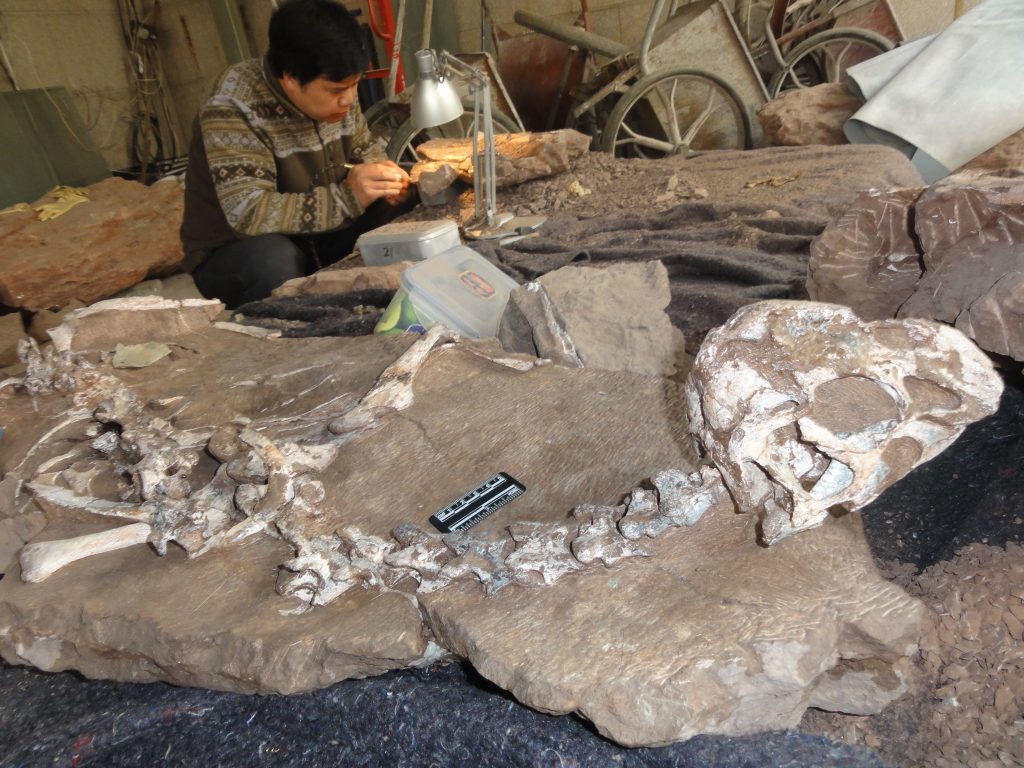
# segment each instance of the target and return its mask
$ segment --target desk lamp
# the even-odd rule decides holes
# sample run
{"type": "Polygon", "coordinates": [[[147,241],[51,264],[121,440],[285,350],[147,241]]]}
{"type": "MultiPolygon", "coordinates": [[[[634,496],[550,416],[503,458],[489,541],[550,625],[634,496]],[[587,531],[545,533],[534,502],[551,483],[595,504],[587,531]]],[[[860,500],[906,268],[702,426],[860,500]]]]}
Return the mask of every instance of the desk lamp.
{"type": "Polygon", "coordinates": [[[473,165],[474,216],[465,228],[465,234],[472,239],[493,239],[525,235],[539,227],[546,220],[543,216],[514,217],[510,214],[496,212],[495,165],[496,161],[490,85],[485,73],[444,51],[436,52],[426,48],[415,53],[418,72],[411,103],[413,125],[419,130],[445,124],[458,118],[464,111],[461,99],[451,81],[452,76],[458,76],[466,81],[474,100],[472,131],[473,143],[472,161],[473,165]],[[478,136],[482,122],[484,136],[483,151],[479,149],[478,136]]]}

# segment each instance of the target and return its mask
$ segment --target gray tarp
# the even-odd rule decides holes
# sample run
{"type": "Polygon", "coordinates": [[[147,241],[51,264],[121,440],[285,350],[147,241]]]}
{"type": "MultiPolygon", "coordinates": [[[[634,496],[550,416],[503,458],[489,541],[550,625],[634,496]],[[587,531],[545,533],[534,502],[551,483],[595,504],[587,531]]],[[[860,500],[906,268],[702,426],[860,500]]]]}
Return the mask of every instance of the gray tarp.
{"type": "Polygon", "coordinates": [[[849,69],[848,76],[854,89],[868,101],[843,127],[850,143],[880,143],[898,148],[910,157],[926,181],[932,183],[1024,127],[1024,9],[1024,0],[986,0],[936,36],[908,44],[849,69]]]}

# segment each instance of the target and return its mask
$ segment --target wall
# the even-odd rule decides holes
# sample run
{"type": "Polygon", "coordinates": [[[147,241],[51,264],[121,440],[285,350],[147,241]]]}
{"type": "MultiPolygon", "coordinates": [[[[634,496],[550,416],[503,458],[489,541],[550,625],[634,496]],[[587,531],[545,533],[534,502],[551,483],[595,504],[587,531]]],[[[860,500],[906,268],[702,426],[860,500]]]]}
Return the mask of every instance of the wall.
{"type": "MultiPolygon", "coordinates": [[[[129,139],[134,88],[117,12],[116,0],[0,0],[0,37],[20,89],[60,86],[67,88],[88,130],[81,143],[98,149],[113,169],[131,166],[129,139]]],[[[227,65],[210,0],[162,0],[153,23],[160,45],[166,85],[177,120],[180,154],[184,153],[194,116],[213,79],[227,65]]],[[[480,49],[481,0],[435,0],[434,44],[470,52],[480,49]]],[[[592,28],[599,34],[634,46],[641,38],[653,0],[589,0],[592,28]]],[[[512,21],[514,10],[521,9],[569,23],[575,22],[580,10],[580,0],[488,0],[496,23],[511,34],[527,33],[512,21]]],[[[952,22],[955,0],[890,0],[910,37],[938,30],[952,22]]],[[[237,0],[244,35],[253,53],[265,51],[267,23],[273,8],[272,0],[237,0]]],[[[420,39],[417,27],[419,0],[408,0],[411,20],[408,35],[420,39]]],[[[366,21],[366,0],[342,0],[349,8],[361,8],[366,21]]],[[[0,91],[12,89],[10,82],[0,74],[0,91]]],[[[155,0],[136,0],[144,8],[152,7],[155,0]]],[[[964,0],[966,10],[981,0],[964,0]]]]}

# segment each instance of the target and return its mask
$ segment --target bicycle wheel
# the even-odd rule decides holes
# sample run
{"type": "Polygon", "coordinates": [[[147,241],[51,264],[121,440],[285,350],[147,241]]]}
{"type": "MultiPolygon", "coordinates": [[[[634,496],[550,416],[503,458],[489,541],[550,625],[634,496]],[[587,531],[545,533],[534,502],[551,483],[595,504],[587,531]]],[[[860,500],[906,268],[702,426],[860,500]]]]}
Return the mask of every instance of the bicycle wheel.
{"type": "Polygon", "coordinates": [[[636,82],[617,102],[602,133],[602,149],[622,157],[640,157],[654,159],[670,155],[700,150],[749,148],[751,137],[750,119],[744,104],[731,86],[718,77],[703,71],[688,69],[674,69],[654,73],[636,82]]]}
{"type": "Polygon", "coordinates": [[[385,141],[389,140],[394,133],[408,117],[409,113],[408,107],[400,104],[390,104],[386,98],[375,103],[363,113],[370,132],[385,141]]]}
{"type": "MultiPolygon", "coordinates": [[[[414,127],[411,118],[403,122],[394,132],[387,146],[386,155],[408,171],[420,159],[416,151],[416,147],[427,140],[439,138],[468,138],[472,130],[472,119],[473,107],[472,102],[467,100],[464,105],[468,111],[454,121],[433,128],[418,130],[414,127]]],[[[519,127],[515,121],[503,112],[495,110],[492,114],[495,134],[519,132],[519,127]]]]}
{"type": "Polygon", "coordinates": [[[796,88],[804,88],[824,83],[845,82],[847,69],[893,48],[893,43],[881,34],[867,30],[848,28],[837,28],[823,31],[809,37],[786,54],[786,67],[773,75],[769,85],[770,98],[774,98],[784,91],[796,88]]]}

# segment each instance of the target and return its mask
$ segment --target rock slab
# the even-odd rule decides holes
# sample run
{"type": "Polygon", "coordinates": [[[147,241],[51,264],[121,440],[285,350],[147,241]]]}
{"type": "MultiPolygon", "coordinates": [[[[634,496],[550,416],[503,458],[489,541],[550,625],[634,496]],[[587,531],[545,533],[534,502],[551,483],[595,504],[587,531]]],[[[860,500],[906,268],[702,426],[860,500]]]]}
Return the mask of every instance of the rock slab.
{"type": "MultiPolygon", "coordinates": [[[[570,128],[542,133],[516,133],[495,135],[496,156],[495,183],[499,187],[516,185],[532,179],[554,175],[569,170],[574,162],[589,151],[591,138],[570,128]]],[[[417,184],[421,174],[427,174],[424,183],[429,194],[433,196],[440,194],[447,180],[454,181],[455,177],[440,168],[446,165],[455,169],[462,180],[472,182],[473,166],[472,159],[473,145],[470,138],[462,139],[433,139],[416,146],[417,154],[422,160],[415,165],[410,175],[417,184]]]]}
{"type": "Polygon", "coordinates": [[[498,336],[506,348],[566,362],[562,358],[570,350],[583,366],[669,377],[675,372],[674,361],[683,345],[665,311],[671,299],[667,270],[661,261],[643,263],[620,263],[599,267],[565,267],[541,276],[534,286],[522,286],[514,290],[498,336]],[[540,290],[541,299],[533,300],[540,290]]]}
{"type": "Polygon", "coordinates": [[[796,726],[807,706],[843,707],[862,713],[876,711],[905,691],[900,659],[914,652],[925,607],[878,576],[855,520],[840,521],[766,549],[756,544],[754,516],[736,515],[730,504],[708,511],[694,527],[672,531],[643,546],[651,555],[569,576],[543,591],[509,590],[489,599],[469,589],[447,590],[423,597],[433,631],[443,645],[468,658],[482,674],[530,706],[551,713],[577,712],[592,721],[600,733],[625,745],[661,745],[703,733],[741,734],[796,726]]]}
{"type": "Polygon", "coordinates": [[[852,307],[863,320],[877,320],[895,317],[900,307],[913,292],[923,271],[912,219],[914,207],[924,188],[909,188],[883,192],[874,190],[861,194],[847,212],[831,224],[811,243],[807,285],[808,296],[815,301],[842,303],[852,307]]]}
{"type": "Polygon", "coordinates": [[[171,272],[182,263],[184,256],[178,232],[183,211],[183,189],[176,180],[165,180],[148,187],[139,183],[111,177],[88,187],[88,201],[74,206],[58,217],[41,222],[33,208],[0,217],[0,240],[4,245],[0,258],[0,303],[13,307],[37,310],[61,307],[76,299],[87,304],[114,294],[132,286],[149,276],[171,272]]]}
{"type": "Polygon", "coordinates": [[[841,127],[864,103],[850,92],[844,83],[823,83],[812,87],[790,89],[761,107],[757,114],[768,145],[792,146],[848,144],[841,127]]]}

